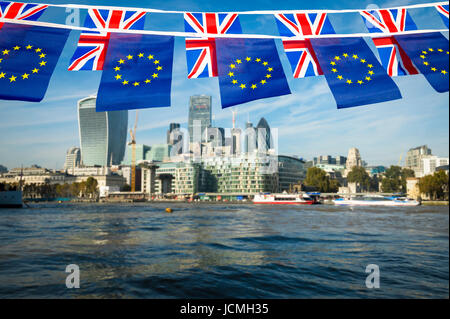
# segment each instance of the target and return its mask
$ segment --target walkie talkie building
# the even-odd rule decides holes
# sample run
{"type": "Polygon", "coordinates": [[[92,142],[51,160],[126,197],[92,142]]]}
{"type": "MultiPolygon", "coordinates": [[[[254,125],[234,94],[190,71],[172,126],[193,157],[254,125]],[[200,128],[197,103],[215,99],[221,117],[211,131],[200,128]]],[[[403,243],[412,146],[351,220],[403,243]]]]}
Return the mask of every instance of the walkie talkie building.
{"type": "Polygon", "coordinates": [[[82,165],[89,166],[99,165],[104,166],[117,165],[121,163],[124,157],[126,144],[128,121],[128,110],[118,111],[96,112],[96,97],[88,97],[78,101],[78,109],[79,131],[81,151],[82,165]]]}

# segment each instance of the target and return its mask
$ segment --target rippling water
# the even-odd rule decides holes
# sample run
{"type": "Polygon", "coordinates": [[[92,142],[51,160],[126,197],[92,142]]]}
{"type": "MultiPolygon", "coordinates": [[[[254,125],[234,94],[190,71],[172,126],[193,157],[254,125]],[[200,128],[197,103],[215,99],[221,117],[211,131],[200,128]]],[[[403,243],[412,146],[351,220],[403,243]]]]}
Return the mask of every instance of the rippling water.
{"type": "Polygon", "coordinates": [[[31,209],[14,210],[0,209],[0,298],[263,298],[449,298],[449,207],[381,208],[348,208],[325,205],[280,207],[276,206],[182,204],[159,204],[33,204],[31,209]],[[76,264],[80,267],[81,277],[80,289],[67,289],[65,285],[65,267],[69,264],[76,264]],[[367,264],[377,264],[380,269],[380,289],[368,289],[365,285],[367,264]],[[164,209],[169,206],[175,210],[172,214],[165,213],[164,209]]]}

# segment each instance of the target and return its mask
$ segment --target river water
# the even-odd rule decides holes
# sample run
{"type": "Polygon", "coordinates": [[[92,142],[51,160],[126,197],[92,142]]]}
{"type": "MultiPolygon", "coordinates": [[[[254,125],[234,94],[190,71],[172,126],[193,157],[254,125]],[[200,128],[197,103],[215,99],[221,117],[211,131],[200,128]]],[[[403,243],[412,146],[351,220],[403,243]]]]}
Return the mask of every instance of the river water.
{"type": "Polygon", "coordinates": [[[379,208],[348,208],[329,205],[291,206],[204,204],[55,204],[32,204],[31,208],[15,210],[0,209],[0,298],[445,298],[449,297],[449,207],[379,208]],[[80,289],[66,289],[66,266],[70,264],[77,264],[80,270],[80,289]],[[366,288],[366,266],[370,264],[378,265],[380,288],[366,288]],[[164,211],[169,205],[174,211],[170,214],[164,211]]]}

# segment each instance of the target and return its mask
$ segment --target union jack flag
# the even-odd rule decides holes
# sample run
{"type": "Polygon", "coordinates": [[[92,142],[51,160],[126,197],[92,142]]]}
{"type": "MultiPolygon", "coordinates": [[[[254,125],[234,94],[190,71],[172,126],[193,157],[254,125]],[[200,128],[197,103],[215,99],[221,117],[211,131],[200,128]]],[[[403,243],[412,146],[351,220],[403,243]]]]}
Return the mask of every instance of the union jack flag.
{"type": "Polygon", "coordinates": [[[437,5],[436,8],[440,15],[444,23],[445,23],[448,29],[449,26],[449,5],[437,5]]]}
{"type": "MultiPolygon", "coordinates": [[[[366,11],[360,12],[370,33],[386,33],[417,30],[417,27],[404,7],[400,9],[386,9],[366,11]]],[[[415,74],[419,73],[411,60],[393,36],[374,38],[372,39],[379,53],[382,65],[390,76],[398,76],[415,74]]]]}
{"type": "MultiPolygon", "coordinates": [[[[0,18],[4,18],[20,20],[25,20],[36,21],[42,14],[49,5],[37,4],[28,4],[17,2],[8,2],[0,1],[0,18]]],[[[4,23],[0,22],[0,30],[4,23]]]]}
{"type": "MultiPolygon", "coordinates": [[[[214,77],[218,76],[218,70],[216,52],[216,44],[214,38],[202,37],[200,38],[186,38],[186,53],[188,72],[188,78],[214,77]]],[[[238,14],[198,13],[184,13],[185,29],[186,32],[194,32],[200,34],[243,34],[239,20],[238,14]]]]}
{"type": "Polygon", "coordinates": [[[285,14],[275,14],[276,19],[280,35],[283,36],[300,38],[293,40],[283,40],[283,46],[292,68],[294,78],[299,78],[322,75],[323,74],[309,39],[306,39],[301,36],[309,35],[334,34],[335,32],[325,12],[309,14],[305,13],[285,14]]]}
{"type": "MultiPolygon", "coordinates": [[[[106,31],[83,31],[80,36],[77,48],[72,58],[68,69],[69,71],[88,70],[103,70],[107,50],[111,33],[106,31]]],[[[107,10],[90,9],[89,10],[83,27],[100,29],[143,30],[145,19],[145,12],[141,11],[107,10]]]]}

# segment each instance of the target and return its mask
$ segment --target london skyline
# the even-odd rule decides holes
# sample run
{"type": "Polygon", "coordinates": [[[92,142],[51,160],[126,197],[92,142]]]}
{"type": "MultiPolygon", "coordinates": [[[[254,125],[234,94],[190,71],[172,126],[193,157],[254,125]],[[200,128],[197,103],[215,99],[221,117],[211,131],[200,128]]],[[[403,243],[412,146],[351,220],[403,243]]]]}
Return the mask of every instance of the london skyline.
{"type": "MultiPolygon", "coordinates": [[[[236,126],[244,129],[246,120],[256,124],[262,116],[267,119],[271,128],[278,128],[280,154],[299,156],[309,160],[319,155],[346,155],[350,147],[358,147],[363,159],[370,165],[396,165],[401,155],[405,156],[408,149],[425,144],[430,147],[435,155],[448,157],[448,138],[449,124],[448,93],[436,93],[428,84],[422,75],[418,75],[393,78],[403,94],[401,100],[353,108],[337,110],[335,102],[323,77],[293,79],[287,59],[281,47],[280,41],[276,41],[279,53],[292,93],[286,96],[261,100],[239,105],[231,109],[237,111],[236,126]]],[[[40,103],[0,101],[0,116],[2,123],[0,130],[0,163],[10,168],[35,164],[50,168],[62,168],[67,150],[72,146],[79,146],[77,110],[77,101],[96,93],[102,72],[68,72],[67,67],[78,38],[78,32],[72,32],[53,76],[45,99],[40,103]]],[[[232,110],[220,108],[218,79],[187,79],[183,38],[175,38],[175,46],[172,103],[171,108],[140,109],[136,143],[149,145],[164,143],[166,131],[172,121],[187,127],[190,95],[212,95],[213,126],[232,128],[232,110]]],[[[262,1],[256,4],[243,4],[237,1],[219,4],[200,1],[193,3],[182,1],[167,1],[163,6],[154,1],[128,1],[127,6],[151,7],[155,8],[206,11],[271,9],[322,9],[363,8],[370,4],[386,7],[416,3],[412,1],[357,1],[310,3],[303,1],[288,1],[278,4],[276,8],[269,2],[262,1]]],[[[271,16],[243,17],[241,21],[245,33],[266,33],[277,34],[275,22],[271,16]]],[[[337,32],[364,32],[364,24],[359,14],[353,14],[348,21],[336,14],[329,17],[337,32]]],[[[438,15],[430,9],[410,11],[419,28],[442,28],[443,24],[438,15]]],[[[164,17],[167,30],[182,30],[182,18],[174,15],[168,18],[164,17]]],[[[164,21],[160,14],[150,14],[145,28],[160,28],[164,21]]],[[[40,20],[62,23],[53,10],[48,10],[40,20]]],[[[124,5],[119,1],[96,1],[98,5],[124,5]]],[[[134,125],[134,110],[129,115],[129,128],[134,125]]],[[[73,1],[73,3],[87,4],[89,1],[73,1]]],[[[367,41],[376,55],[373,44],[367,41]]],[[[64,1],[51,1],[51,3],[64,3],[64,1]]],[[[79,21],[84,22],[84,12],[79,21]]]]}

